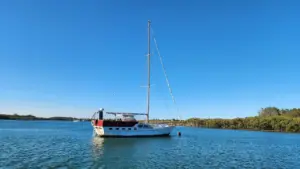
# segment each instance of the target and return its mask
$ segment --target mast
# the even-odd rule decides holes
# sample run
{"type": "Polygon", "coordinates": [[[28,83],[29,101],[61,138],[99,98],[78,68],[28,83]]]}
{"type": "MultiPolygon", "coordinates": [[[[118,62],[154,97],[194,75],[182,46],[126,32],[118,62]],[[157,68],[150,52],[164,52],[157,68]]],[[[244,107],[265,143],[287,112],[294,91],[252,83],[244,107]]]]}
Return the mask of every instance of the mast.
{"type": "Polygon", "coordinates": [[[149,117],[150,103],[150,26],[151,22],[152,21],[148,20],[148,52],[147,56],[148,58],[147,57],[148,63],[148,78],[147,93],[147,108],[146,115],[147,113],[146,117],[147,115],[146,123],[150,122],[149,121],[149,117]]]}

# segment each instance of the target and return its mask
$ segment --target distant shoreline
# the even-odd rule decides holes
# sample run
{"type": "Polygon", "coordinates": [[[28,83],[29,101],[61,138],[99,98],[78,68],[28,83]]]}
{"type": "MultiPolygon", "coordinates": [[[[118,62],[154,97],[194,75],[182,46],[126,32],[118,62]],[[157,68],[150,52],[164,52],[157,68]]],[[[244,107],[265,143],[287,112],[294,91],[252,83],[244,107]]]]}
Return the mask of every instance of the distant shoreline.
{"type": "MultiPolygon", "coordinates": [[[[241,118],[227,119],[217,118],[211,119],[191,118],[186,120],[170,119],[152,119],[148,122],[155,124],[163,123],[175,126],[201,127],[205,128],[226,129],[243,130],[260,131],[277,132],[300,133],[300,109],[296,108],[290,109],[279,109],[275,107],[269,107],[259,110],[258,116],[241,118]]],[[[89,121],[92,119],[82,119],[70,117],[56,117],[44,118],[36,117],[32,115],[23,115],[13,114],[15,115],[0,114],[0,119],[5,120],[56,120],[67,121],[80,120],[89,121]]]]}
{"type": "Polygon", "coordinates": [[[27,120],[34,121],[38,120],[47,121],[47,120],[70,121],[76,120],[83,121],[89,121],[90,119],[85,118],[81,118],[65,117],[52,117],[46,118],[42,117],[38,117],[31,115],[21,115],[15,114],[11,115],[7,114],[0,114],[0,120],[27,120]]]}

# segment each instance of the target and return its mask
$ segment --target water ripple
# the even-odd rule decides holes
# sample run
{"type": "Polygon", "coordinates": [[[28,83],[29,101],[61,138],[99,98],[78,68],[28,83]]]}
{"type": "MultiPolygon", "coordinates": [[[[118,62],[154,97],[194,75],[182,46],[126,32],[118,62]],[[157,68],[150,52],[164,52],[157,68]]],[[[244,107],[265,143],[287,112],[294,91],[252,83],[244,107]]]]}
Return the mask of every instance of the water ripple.
{"type": "Polygon", "coordinates": [[[296,134],[270,133],[243,131],[203,129],[195,128],[180,128],[183,135],[180,137],[175,136],[164,138],[101,138],[92,136],[92,129],[89,123],[50,122],[44,123],[26,122],[25,128],[20,128],[22,122],[10,121],[9,124],[0,123],[0,168],[12,168],[16,169],[27,168],[37,169],[44,168],[83,168],[102,169],[111,168],[115,169],[122,168],[144,168],[142,169],[164,168],[229,168],[295,168],[300,165],[298,153],[300,149],[300,136],[296,134]]]}

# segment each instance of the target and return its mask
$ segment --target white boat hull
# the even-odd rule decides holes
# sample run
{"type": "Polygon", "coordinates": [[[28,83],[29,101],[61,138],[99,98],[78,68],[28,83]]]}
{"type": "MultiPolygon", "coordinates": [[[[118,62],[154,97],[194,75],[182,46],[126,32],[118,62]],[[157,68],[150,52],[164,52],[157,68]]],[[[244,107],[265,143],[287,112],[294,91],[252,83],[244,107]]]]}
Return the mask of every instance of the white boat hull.
{"type": "Polygon", "coordinates": [[[146,137],[165,136],[169,136],[172,131],[174,127],[172,126],[168,126],[152,128],[144,128],[126,127],[104,127],[94,126],[94,130],[96,135],[102,137],[146,137]]]}

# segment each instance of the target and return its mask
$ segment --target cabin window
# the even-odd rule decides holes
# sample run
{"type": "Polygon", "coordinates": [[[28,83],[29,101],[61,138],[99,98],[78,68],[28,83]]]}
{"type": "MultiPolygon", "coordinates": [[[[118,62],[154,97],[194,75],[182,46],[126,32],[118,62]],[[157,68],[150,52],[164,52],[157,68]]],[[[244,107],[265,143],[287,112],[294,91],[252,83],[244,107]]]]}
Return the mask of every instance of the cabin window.
{"type": "Polygon", "coordinates": [[[125,128],[122,128],[122,130],[125,130],[125,128]]]}
{"type": "Polygon", "coordinates": [[[137,130],[137,128],[134,128],[134,130],[137,130]]]}
{"type": "Polygon", "coordinates": [[[119,130],[119,128],[116,128],[116,130],[119,130]]]}
{"type": "Polygon", "coordinates": [[[153,128],[149,125],[145,124],[144,127],[145,128],[153,128]]]}
{"type": "Polygon", "coordinates": [[[109,130],[112,130],[112,128],[109,128],[109,130]]]}
{"type": "Polygon", "coordinates": [[[128,130],[131,130],[131,128],[128,128],[128,130]]]}
{"type": "Polygon", "coordinates": [[[138,128],[152,128],[150,125],[146,124],[140,124],[139,123],[138,128]]]}

